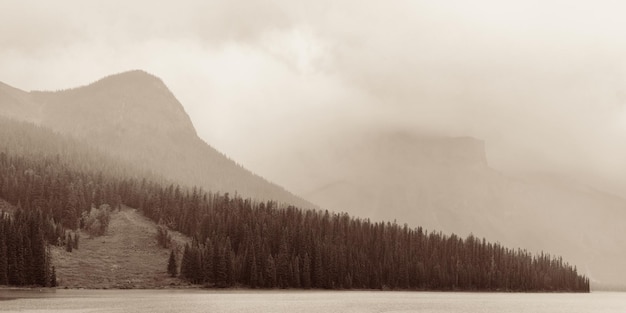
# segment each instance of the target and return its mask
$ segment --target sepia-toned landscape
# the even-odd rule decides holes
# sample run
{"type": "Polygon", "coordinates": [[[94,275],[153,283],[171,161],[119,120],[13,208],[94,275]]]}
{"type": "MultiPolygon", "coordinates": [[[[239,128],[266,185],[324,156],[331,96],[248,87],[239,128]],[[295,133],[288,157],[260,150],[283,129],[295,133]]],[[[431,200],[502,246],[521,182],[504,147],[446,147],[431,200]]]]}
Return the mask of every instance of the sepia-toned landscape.
{"type": "Polygon", "coordinates": [[[151,5],[138,1],[131,4],[66,1],[57,4],[9,2],[0,15],[7,25],[0,33],[0,301],[0,311],[95,309],[90,303],[109,302],[101,311],[201,311],[207,307],[226,312],[312,311],[359,312],[425,311],[446,312],[503,311],[588,312],[585,307],[617,313],[626,307],[620,290],[626,290],[626,229],[626,109],[623,80],[625,43],[619,30],[626,29],[616,3],[566,2],[522,3],[485,1],[474,4],[419,1],[391,3],[252,1],[186,1],[151,5]],[[142,289],[122,294],[108,289],[142,289]],[[564,293],[585,293],[580,298],[564,293]]]}

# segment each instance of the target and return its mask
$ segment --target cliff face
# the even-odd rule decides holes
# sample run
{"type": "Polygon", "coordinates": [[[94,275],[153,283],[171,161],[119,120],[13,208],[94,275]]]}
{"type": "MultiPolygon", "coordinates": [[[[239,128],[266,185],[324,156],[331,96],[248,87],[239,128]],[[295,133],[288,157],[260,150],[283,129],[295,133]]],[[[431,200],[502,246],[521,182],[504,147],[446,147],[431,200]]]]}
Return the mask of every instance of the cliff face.
{"type": "Polygon", "coordinates": [[[441,216],[457,214],[453,213],[448,214],[459,197],[467,198],[475,187],[470,181],[479,177],[492,175],[492,170],[488,167],[484,143],[480,140],[469,137],[445,137],[393,132],[368,134],[336,139],[331,148],[320,152],[326,158],[310,158],[300,168],[314,170],[309,174],[303,174],[309,181],[309,189],[304,196],[325,208],[348,212],[355,215],[363,215],[374,219],[403,220],[433,229],[461,231],[441,216]]]}

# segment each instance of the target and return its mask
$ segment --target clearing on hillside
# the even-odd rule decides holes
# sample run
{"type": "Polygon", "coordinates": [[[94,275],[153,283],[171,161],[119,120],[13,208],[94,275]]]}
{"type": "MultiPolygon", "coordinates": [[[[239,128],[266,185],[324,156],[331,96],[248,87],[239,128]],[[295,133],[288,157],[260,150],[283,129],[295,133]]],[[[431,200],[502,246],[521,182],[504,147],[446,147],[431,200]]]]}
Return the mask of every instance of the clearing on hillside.
{"type": "MultiPolygon", "coordinates": [[[[60,287],[79,288],[149,288],[172,287],[187,284],[176,278],[172,278],[168,276],[166,269],[170,251],[158,245],[156,238],[156,224],[132,208],[124,207],[120,210],[112,212],[108,231],[103,236],[90,238],[87,232],[80,231],[79,248],[67,253],[64,247],[52,247],[52,254],[53,262],[56,269],[57,280],[60,287]]],[[[176,232],[170,232],[175,245],[187,241],[185,237],[176,232]]]]}

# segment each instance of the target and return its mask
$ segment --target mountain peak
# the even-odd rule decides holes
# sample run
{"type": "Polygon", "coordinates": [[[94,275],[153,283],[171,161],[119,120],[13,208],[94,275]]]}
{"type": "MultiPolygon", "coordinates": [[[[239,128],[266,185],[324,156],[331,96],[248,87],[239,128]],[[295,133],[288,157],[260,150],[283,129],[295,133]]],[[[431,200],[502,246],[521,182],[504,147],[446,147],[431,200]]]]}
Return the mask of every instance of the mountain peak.
{"type": "Polygon", "coordinates": [[[110,75],[98,80],[91,84],[76,89],[92,88],[97,89],[106,90],[107,94],[114,93],[123,93],[131,95],[141,93],[141,97],[145,95],[145,93],[164,94],[171,100],[173,99],[177,106],[181,106],[170,91],[161,78],[142,70],[133,70],[124,72],[116,74],[110,75]]]}
{"type": "Polygon", "coordinates": [[[107,76],[97,81],[96,83],[103,81],[112,81],[110,80],[132,82],[134,83],[142,81],[150,81],[154,82],[157,81],[163,83],[160,78],[146,71],[139,69],[134,69],[136,70],[131,70],[107,76]]]}
{"type": "Polygon", "coordinates": [[[181,104],[160,78],[141,70],[133,70],[108,76],[88,85],[72,89],[54,92],[32,92],[33,97],[42,105],[41,114],[44,125],[53,125],[62,131],[90,138],[105,136],[107,141],[117,141],[127,137],[138,138],[148,141],[152,136],[156,136],[172,138],[196,138],[195,129],[189,117],[181,104]]]}

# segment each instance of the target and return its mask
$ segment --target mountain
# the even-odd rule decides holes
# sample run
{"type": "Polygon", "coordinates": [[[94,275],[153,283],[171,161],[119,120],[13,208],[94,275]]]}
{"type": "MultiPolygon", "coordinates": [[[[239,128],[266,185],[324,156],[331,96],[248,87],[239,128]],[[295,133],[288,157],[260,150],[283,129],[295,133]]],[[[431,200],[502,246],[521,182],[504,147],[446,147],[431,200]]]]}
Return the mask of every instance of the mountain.
{"type": "Polygon", "coordinates": [[[143,71],[136,70],[107,77],[85,86],[72,89],[52,92],[33,91],[27,92],[0,83],[0,115],[34,123],[77,138],[145,170],[151,171],[179,183],[190,186],[195,185],[211,191],[236,193],[257,199],[272,200],[307,208],[313,205],[247,170],[210,146],[197,136],[193,124],[181,105],[162,80],[143,71]]]}
{"type": "Polygon", "coordinates": [[[506,246],[521,247],[537,252],[546,251],[557,254],[574,263],[596,283],[620,284],[626,281],[626,272],[621,268],[626,256],[626,230],[621,226],[626,217],[626,200],[553,175],[535,175],[519,178],[502,173],[489,166],[483,141],[466,137],[457,138],[389,131],[355,135],[337,136],[325,147],[315,147],[316,154],[299,153],[312,156],[304,159],[296,167],[305,170],[298,175],[308,178],[307,191],[301,190],[303,196],[324,208],[346,211],[352,215],[368,217],[375,220],[394,220],[411,225],[421,225],[428,229],[466,236],[472,233],[476,236],[498,241],[506,246]]]}
{"type": "MultiPolygon", "coordinates": [[[[608,264],[605,260],[623,261],[621,252],[614,248],[620,245],[621,231],[615,224],[622,218],[621,199],[614,199],[600,193],[591,195],[579,190],[561,189],[526,182],[508,177],[490,168],[482,141],[467,137],[453,138],[392,132],[375,132],[350,138],[333,136],[334,148],[317,150],[309,146],[316,153],[306,153],[301,165],[290,172],[310,187],[306,196],[326,208],[375,219],[395,220],[414,226],[423,226],[430,230],[453,232],[464,236],[470,233],[513,247],[526,247],[533,251],[545,250],[565,257],[600,282],[612,277],[617,281],[624,281],[622,276],[615,276],[613,264],[608,264]],[[589,206],[597,206],[599,214],[589,216],[589,206]],[[591,258],[596,253],[604,257],[591,258]],[[604,240],[599,245],[594,240],[604,240]]],[[[131,71],[102,79],[89,85],[73,89],[53,92],[27,92],[5,85],[0,85],[0,115],[31,122],[70,136],[121,161],[111,170],[120,171],[129,165],[187,186],[197,185],[213,192],[237,192],[243,196],[288,203],[304,208],[312,205],[243,168],[208,145],[197,136],[190,120],[180,104],[160,79],[141,71],[131,71]]],[[[101,158],[98,153],[89,160],[101,158]]],[[[194,224],[185,220],[182,226],[194,224]]],[[[186,215],[187,220],[195,215],[186,215]]]]}

